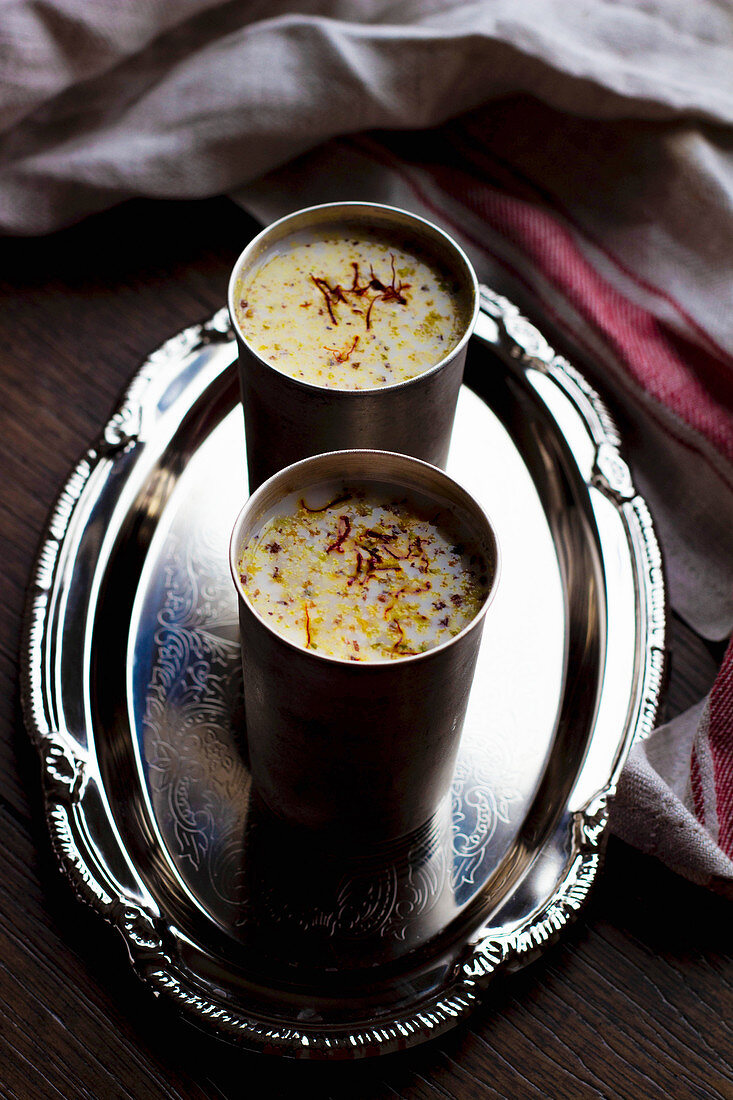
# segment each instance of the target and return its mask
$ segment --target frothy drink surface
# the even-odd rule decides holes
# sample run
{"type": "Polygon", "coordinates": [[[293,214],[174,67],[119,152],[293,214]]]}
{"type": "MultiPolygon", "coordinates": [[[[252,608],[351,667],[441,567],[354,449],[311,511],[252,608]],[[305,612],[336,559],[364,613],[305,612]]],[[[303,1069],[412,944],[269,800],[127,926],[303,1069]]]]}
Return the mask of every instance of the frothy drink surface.
{"type": "Polygon", "coordinates": [[[246,545],[239,563],[240,581],[260,616],[276,631],[298,645],[332,657],[358,661],[390,660],[426,651],[456,635],[476,616],[486,599],[492,581],[479,549],[458,541],[453,514],[395,492],[394,486],[373,484],[320,487],[285,500],[246,545]]]}
{"type": "Polygon", "coordinates": [[[434,259],[398,238],[343,224],[318,236],[295,235],[279,243],[275,252],[266,255],[259,267],[236,284],[235,313],[245,338],[262,357],[284,373],[312,384],[342,389],[367,389],[409,380],[440,362],[462,338],[469,320],[469,307],[452,276],[434,259]]]}

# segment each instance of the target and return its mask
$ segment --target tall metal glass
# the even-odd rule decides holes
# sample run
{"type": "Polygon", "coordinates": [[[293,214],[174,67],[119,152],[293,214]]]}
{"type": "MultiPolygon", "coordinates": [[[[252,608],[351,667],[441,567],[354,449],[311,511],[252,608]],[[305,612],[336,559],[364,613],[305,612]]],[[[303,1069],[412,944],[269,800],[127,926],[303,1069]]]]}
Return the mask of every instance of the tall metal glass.
{"type": "Polygon", "coordinates": [[[467,346],[479,308],[477,276],[464,252],[448,234],[420,217],[398,209],[370,202],[331,203],[298,211],[272,224],[250,242],[235,264],[229,286],[228,305],[239,349],[239,373],[245,421],[250,491],[278,470],[309,455],[351,447],[383,449],[408,454],[444,468],[446,464],[457,399],[462,379],[467,346]],[[293,378],[263,358],[243,332],[237,314],[238,287],[274,250],[286,247],[288,238],[303,232],[328,231],[345,223],[384,234],[393,233],[433,255],[450,275],[465,306],[465,329],[447,354],[410,379],[367,389],[341,389],[293,378]]]}
{"type": "Polygon", "coordinates": [[[230,546],[230,566],[238,597],[248,746],[253,783],[269,808],[290,824],[311,829],[337,844],[355,841],[375,843],[400,837],[427,823],[449,791],[486,612],[494,592],[498,570],[498,548],[493,528],[479,504],[459,485],[436,467],[402,455],[379,451],[352,450],[321,455],[293,464],[268,480],[250,498],[235,523],[230,546]],[[239,565],[245,545],[286,498],[340,478],[360,484],[375,481],[408,496],[411,492],[452,513],[458,530],[483,556],[493,583],[478,614],[451,639],[421,653],[386,660],[352,661],[322,654],[283,637],[256,611],[241,580],[239,565]]]}

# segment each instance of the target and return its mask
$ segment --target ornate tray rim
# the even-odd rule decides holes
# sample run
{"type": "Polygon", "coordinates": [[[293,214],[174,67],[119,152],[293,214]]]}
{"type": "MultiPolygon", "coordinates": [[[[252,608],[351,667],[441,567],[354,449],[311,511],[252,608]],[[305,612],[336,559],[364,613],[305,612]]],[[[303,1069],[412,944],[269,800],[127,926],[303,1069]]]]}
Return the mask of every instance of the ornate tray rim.
{"type": "Polygon", "coordinates": [[[153,352],[135,375],[121,403],[96,442],[75,466],[52,509],[35,563],[27,599],[21,653],[21,694],[26,727],[40,755],[46,816],[57,859],[77,894],[121,933],[136,973],[157,994],[165,994],[192,1023],[249,1049],[309,1058],[353,1058],[401,1050],[435,1037],[454,1026],[471,1012],[496,972],[517,970],[542,952],[580,912],[598,872],[607,832],[609,801],[633,740],[649,736],[654,726],[663,682],[665,661],[666,599],[661,556],[648,507],[634,489],[630,471],[621,455],[619,433],[602,399],[579,371],[554,351],[541,333],[508,300],[482,286],[480,309],[496,332],[490,341],[505,361],[550,375],[574,404],[596,449],[591,481],[621,514],[635,561],[637,592],[646,614],[646,630],[634,700],[616,764],[606,784],[586,806],[574,814],[565,873],[543,905],[528,920],[504,934],[479,937],[444,987],[411,1013],[402,1013],[388,1026],[328,1032],[328,1027],[280,1026],[250,1018],[214,1001],[174,960],[161,935],[162,918],[119,889],[105,869],[84,822],[85,761],[62,730],[54,728],[54,690],[45,668],[50,597],[56,584],[63,545],[97,467],[123,453],[140,434],[147,390],[159,371],[210,344],[226,344],[233,339],[226,308],[205,322],[182,330],[153,352]]]}

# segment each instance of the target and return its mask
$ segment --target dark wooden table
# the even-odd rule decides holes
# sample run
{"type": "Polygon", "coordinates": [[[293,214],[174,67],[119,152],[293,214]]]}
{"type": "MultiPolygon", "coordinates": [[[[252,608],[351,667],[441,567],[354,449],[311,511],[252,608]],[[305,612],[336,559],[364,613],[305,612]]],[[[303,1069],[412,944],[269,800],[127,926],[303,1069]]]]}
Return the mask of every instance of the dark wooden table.
{"type": "MultiPolygon", "coordinates": [[[[69,230],[41,240],[0,242],[0,336],[2,380],[2,585],[0,601],[0,1096],[16,1100],[187,1097],[333,1097],[577,1098],[733,1099],[733,980],[730,903],[686,882],[612,838],[604,871],[581,921],[539,963],[492,988],[470,1023],[422,1048],[368,1063],[334,1064],[289,1063],[236,1052],[189,1028],[139,984],[129,968],[122,943],[100,919],[75,900],[52,856],[41,804],[39,766],[20,719],[17,654],[25,588],[48,511],[69,470],[112,411],[129,377],[146,354],[174,332],[209,315],[223,303],[230,266],[254,229],[251,221],[228,200],[194,203],[132,202],[69,230]]],[[[676,713],[703,695],[716,671],[716,656],[679,622],[673,621],[669,712],[676,713]]]]}

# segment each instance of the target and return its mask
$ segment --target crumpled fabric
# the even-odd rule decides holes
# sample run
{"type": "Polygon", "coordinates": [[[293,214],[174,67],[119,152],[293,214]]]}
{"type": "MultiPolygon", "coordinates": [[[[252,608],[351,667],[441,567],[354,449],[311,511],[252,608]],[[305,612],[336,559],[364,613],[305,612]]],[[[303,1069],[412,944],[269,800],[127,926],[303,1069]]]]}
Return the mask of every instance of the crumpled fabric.
{"type": "MultiPolygon", "coordinates": [[[[188,198],[232,191],[263,221],[313,202],[358,198],[389,202],[423,214],[452,232],[469,253],[482,280],[511,299],[581,367],[613,407],[637,487],[651,507],[664,553],[671,607],[703,638],[723,641],[733,630],[733,65],[733,19],[725,3],[643,0],[494,2],[313,0],[298,5],[167,0],[93,3],[12,0],[0,7],[0,233],[43,234],[132,196],[188,198]]],[[[729,648],[710,696],[634,748],[619,785],[611,824],[620,835],[699,883],[733,885],[733,651],[729,648]]]]}
{"type": "Polygon", "coordinates": [[[8,0],[0,10],[0,228],[7,233],[43,233],[130,196],[195,197],[222,192],[246,182],[334,136],[380,128],[410,130],[433,125],[491,99],[527,92],[559,111],[588,118],[660,121],[678,118],[714,125],[730,123],[730,13],[716,3],[571,3],[564,0],[494,0],[488,3],[441,0],[335,0],[298,3],[217,3],[210,0],[94,0],[8,0]]]}
{"type": "Polygon", "coordinates": [[[670,723],[660,726],[647,739],[633,746],[619,784],[614,819],[614,830],[622,839],[654,855],[671,868],[704,885],[713,884],[733,897],[733,862],[720,845],[718,835],[697,818],[689,764],[696,743],[709,736],[709,700],[703,700],[670,723]]]}

